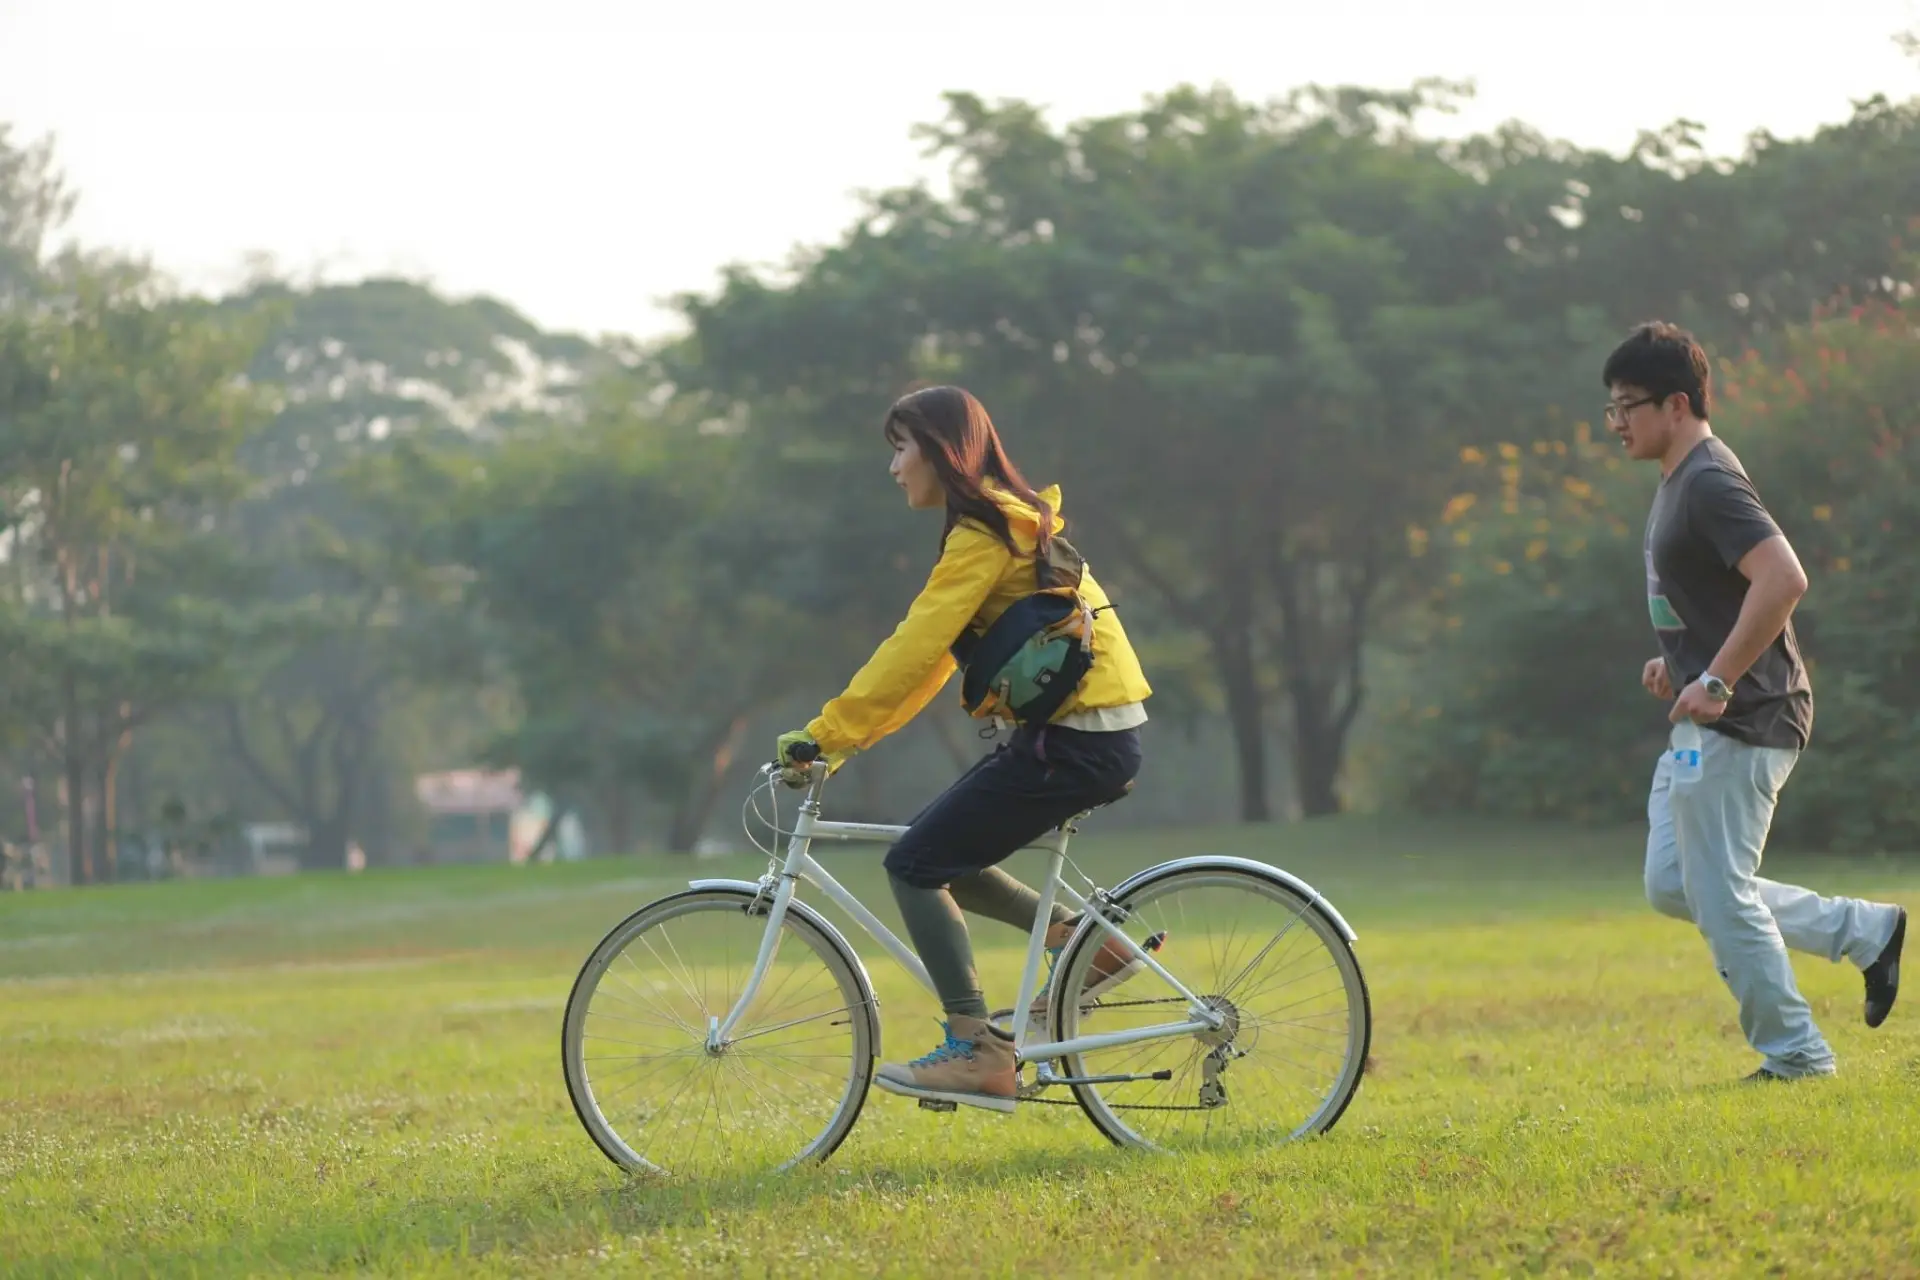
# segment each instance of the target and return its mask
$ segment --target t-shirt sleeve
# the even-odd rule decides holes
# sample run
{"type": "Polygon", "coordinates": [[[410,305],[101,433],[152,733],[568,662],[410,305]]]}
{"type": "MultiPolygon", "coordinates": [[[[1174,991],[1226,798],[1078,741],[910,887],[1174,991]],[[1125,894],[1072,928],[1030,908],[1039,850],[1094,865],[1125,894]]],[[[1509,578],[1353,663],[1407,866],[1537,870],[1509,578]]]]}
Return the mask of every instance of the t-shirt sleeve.
{"type": "Polygon", "coordinates": [[[1734,568],[1754,547],[1781,532],[1747,477],[1717,466],[1704,469],[1694,476],[1687,492],[1688,521],[1694,533],[1708,541],[1727,568],[1734,568]]]}

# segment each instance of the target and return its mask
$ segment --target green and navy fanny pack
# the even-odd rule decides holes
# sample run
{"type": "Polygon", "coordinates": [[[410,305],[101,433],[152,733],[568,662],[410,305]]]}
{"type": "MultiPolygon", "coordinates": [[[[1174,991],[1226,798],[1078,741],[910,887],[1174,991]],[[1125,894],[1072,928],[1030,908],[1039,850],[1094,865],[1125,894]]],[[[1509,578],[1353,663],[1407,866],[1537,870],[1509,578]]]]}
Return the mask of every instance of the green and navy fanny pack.
{"type": "Polygon", "coordinates": [[[1045,560],[1036,557],[1037,591],[1012,605],[982,632],[969,627],[950,648],[962,671],[962,705],[976,719],[1006,719],[1023,726],[1048,724],[1082,683],[1094,664],[1094,621],[1097,611],[1089,608],[1078,591],[1086,569],[1082,556],[1062,538],[1054,537],[1045,560]]]}

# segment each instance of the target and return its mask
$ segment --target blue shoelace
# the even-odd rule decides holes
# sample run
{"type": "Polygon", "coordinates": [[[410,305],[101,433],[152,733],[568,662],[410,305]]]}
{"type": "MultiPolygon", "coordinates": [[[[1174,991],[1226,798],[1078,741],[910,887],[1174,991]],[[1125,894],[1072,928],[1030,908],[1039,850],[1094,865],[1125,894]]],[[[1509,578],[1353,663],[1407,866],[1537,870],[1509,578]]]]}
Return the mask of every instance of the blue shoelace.
{"type": "Polygon", "coordinates": [[[914,1067],[927,1067],[959,1057],[972,1058],[975,1041],[957,1038],[951,1033],[950,1024],[943,1022],[942,1027],[945,1037],[944,1044],[909,1064],[914,1067]]]}

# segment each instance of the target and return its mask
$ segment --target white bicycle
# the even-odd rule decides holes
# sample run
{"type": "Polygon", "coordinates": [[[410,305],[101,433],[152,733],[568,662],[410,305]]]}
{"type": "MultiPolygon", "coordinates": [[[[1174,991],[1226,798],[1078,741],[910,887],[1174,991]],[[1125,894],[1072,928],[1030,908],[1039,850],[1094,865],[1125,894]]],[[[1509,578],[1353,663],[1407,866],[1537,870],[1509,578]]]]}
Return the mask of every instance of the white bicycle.
{"type": "MultiPolygon", "coordinates": [[[[1033,846],[1051,854],[1014,1007],[993,1015],[1015,1035],[1021,1102],[1075,1105],[1116,1144],[1164,1150],[1235,1147],[1324,1133],[1337,1122],[1360,1086],[1371,1036],[1370,1000],[1349,925],[1323,896],[1287,871],[1240,857],[1189,856],[1150,867],[1106,892],[1083,878],[1084,894],[1063,879],[1076,818],[1033,846]],[[1056,900],[1083,916],[1044,978],[1046,929],[1056,900]],[[1117,984],[1109,938],[1130,957],[1117,984]]],[[[765,766],[747,802],[758,816],[762,793],[775,801],[771,826],[788,840],[784,855],[754,839],[771,860],[761,880],[702,879],[640,909],[612,929],[585,961],[566,1004],[561,1047],[568,1092],[580,1120],[603,1154],[627,1170],[680,1174],[780,1170],[831,1156],[861,1115],[881,1048],[879,1004],[864,964],[838,928],[795,893],[804,881],[842,909],[931,993],[932,984],[914,952],[810,855],[813,840],[893,843],[907,828],[822,820],[820,801],[829,770],[816,762],[800,767],[765,766]],[[779,830],[779,783],[807,791],[791,831],[779,830]]]]}

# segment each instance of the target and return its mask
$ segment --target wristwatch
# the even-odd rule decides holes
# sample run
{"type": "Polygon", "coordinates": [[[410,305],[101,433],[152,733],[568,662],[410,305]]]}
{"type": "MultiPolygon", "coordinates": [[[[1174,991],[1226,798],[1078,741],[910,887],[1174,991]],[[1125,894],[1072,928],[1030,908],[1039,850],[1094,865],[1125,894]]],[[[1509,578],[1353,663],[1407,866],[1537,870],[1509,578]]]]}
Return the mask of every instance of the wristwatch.
{"type": "Polygon", "coordinates": [[[1701,676],[1700,683],[1703,689],[1711,700],[1722,703],[1729,702],[1733,695],[1732,687],[1715,675],[1709,673],[1701,676]]]}

